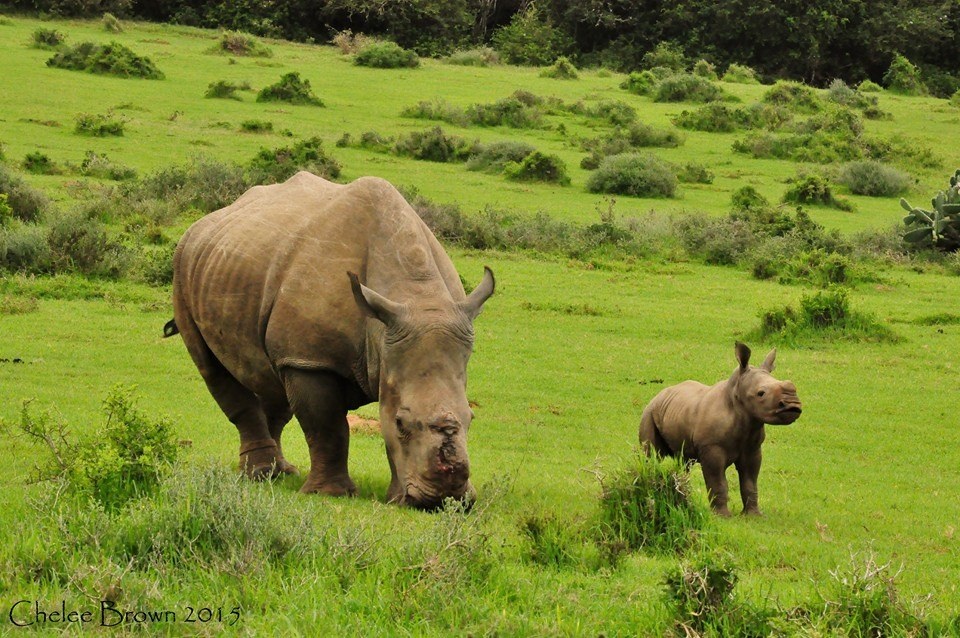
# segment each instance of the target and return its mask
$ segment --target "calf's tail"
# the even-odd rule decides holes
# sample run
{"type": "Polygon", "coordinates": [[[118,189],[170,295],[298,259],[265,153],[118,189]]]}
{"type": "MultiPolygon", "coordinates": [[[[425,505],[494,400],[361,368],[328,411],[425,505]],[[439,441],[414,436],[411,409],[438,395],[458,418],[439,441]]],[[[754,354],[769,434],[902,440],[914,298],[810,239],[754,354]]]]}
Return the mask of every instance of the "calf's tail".
{"type": "Polygon", "coordinates": [[[176,324],[175,319],[172,319],[164,325],[163,332],[163,337],[165,338],[173,336],[180,333],[179,329],[176,324]]]}

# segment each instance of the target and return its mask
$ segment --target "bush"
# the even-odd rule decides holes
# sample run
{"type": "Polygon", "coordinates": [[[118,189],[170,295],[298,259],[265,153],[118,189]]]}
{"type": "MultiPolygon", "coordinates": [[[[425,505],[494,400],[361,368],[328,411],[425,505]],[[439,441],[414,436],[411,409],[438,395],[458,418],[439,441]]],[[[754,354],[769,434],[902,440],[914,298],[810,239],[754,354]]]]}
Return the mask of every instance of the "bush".
{"type": "Polygon", "coordinates": [[[442,99],[437,98],[432,101],[420,101],[416,105],[404,108],[401,112],[401,116],[411,118],[443,121],[460,126],[466,127],[471,124],[470,119],[467,113],[442,99]]]}
{"type": "Polygon", "coordinates": [[[762,101],[766,103],[784,107],[790,110],[801,113],[817,113],[823,109],[823,103],[813,89],[799,82],[781,80],[775,83],[762,97],[762,101]]]}
{"type": "Polygon", "coordinates": [[[838,181],[850,189],[854,194],[875,197],[887,197],[899,195],[908,189],[911,183],[911,176],[897,169],[875,161],[860,161],[849,163],[843,166],[839,174],[838,181]]]}
{"type": "Polygon", "coordinates": [[[672,75],[664,78],[656,85],[652,95],[654,102],[709,102],[723,99],[725,95],[722,89],[708,80],[696,75],[686,73],[672,75]]]}
{"type": "Polygon", "coordinates": [[[96,152],[87,150],[79,168],[80,174],[89,177],[119,181],[132,179],[136,177],[136,170],[132,168],[118,164],[112,161],[105,155],[97,154],[96,152]]]}
{"type": "Polygon", "coordinates": [[[549,64],[572,48],[572,42],[560,29],[555,27],[539,13],[536,4],[530,4],[524,11],[515,13],[508,24],[496,30],[491,39],[492,45],[507,63],[519,65],[544,66],[549,64]]]}
{"type": "Polygon", "coordinates": [[[780,107],[758,104],[745,108],[732,108],[726,105],[717,103],[711,103],[703,106],[694,111],[683,111],[673,119],[673,123],[678,127],[708,132],[730,132],[741,129],[750,129],[764,127],[771,129],[778,128],[791,118],[790,114],[780,107]]]}
{"type": "Polygon", "coordinates": [[[104,13],[101,22],[104,29],[105,30],[112,33],[120,33],[124,31],[122,24],[119,19],[110,13],[104,13]]]}
{"type": "Polygon", "coordinates": [[[33,174],[56,175],[62,172],[61,168],[47,155],[38,151],[26,154],[22,163],[23,169],[33,174]]]}
{"type": "Polygon", "coordinates": [[[242,132],[253,133],[269,133],[273,131],[273,126],[272,122],[260,120],[245,120],[240,123],[239,128],[242,132]]]}
{"type": "Polygon", "coordinates": [[[235,93],[240,90],[250,90],[250,85],[245,82],[240,84],[222,80],[218,80],[209,84],[204,96],[206,98],[230,99],[239,100],[242,98],[235,93]]]}
{"type": "Polygon", "coordinates": [[[357,53],[354,61],[355,65],[377,68],[417,68],[420,63],[419,58],[415,52],[405,49],[393,42],[374,42],[366,46],[357,53]]]}
{"type": "Polygon", "coordinates": [[[871,316],[853,311],[850,307],[847,289],[841,287],[833,286],[810,295],[801,295],[799,312],[790,306],[780,309],[765,310],[760,313],[761,324],[757,336],[781,342],[794,343],[816,337],[828,337],[856,341],[879,341],[894,342],[899,339],[892,331],[871,316]]]}
{"type": "Polygon", "coordinates": [[[589,104],[579,101],[568,107],[570,111],[587,117],[601,119],[615,126],[628,126],[637,120],[637,112],[634,107],[620,100],[601,100],[597,102],[589,104]]]}
{"type": "Polygon", "coordinates": [[[493,103],[471,105],[465,111],[465,116],[468,122],[480,126],[507,126],[512,128],[525,129],[541,128],[544,126],[542,109],[540,107],[543,101],[533,94],[522,91],[517,91],[510,96],[493,103]]]}
{"type": "Polygon", "coordinates": [[[620,84],[620,88],[624,89],[631,93],[639,95],[652,95],[659,82],[658,78],[650,70],[645,70],[640,72],[633,72],[628,75],[627,79],[620,84]]]}
{"type": "Polygon", "coordinates": [[[558,156],[544,154],[538,151],[532,151],[518,163],[509,161],[504,167],[504,173],[508,179],[516,181],[538,181],[565,185],[569,185],[570,181],[565,165],[558,156]]]}
{"type": "Polygon", "coordinates": [[[55,49],[61,46],[66,41],[66,36],[61,32],[54,29],[46,28],[41,27],[35,30],[32,35],[32,47],[42,49],[55,49]]]}
{"type": "Polygon", "coordinates": [[[783,197],[783,201],[791,203],[822,205],[849,211],[853,209],[851,203],[835,196],[826,178],[818,175],[806,175],[798,178],[793,185],[786,192],[783,197]]]}
{"type": "Polygon", "coordinates": [[[163,79],[164,75],[149,58],[137,55],[124,45],[114,42],[103,45],[85,42],[57,53],[47,61],[46,66],[128,78],[163,79]]]}
{"type": "Polygon", "coordinates": [[[718,76],[715,65],[703,59],[699,59],[694,65],[692,71],[693,74],[712,82],[718,80],[718,76]]]}
{"type": "Polygon", "coordinates": [[[907,58],[900,54],[896,54],[882,79],[887,89],[893,92],[905,95],[917,96],[928,95],[928,90],[921,79],[919,69],[910,62],[907,58]]]}
{"type": "Polygon", "coordinates": [[[8,272],[20,272],[32,274],[42,274],[51,271],[51,257],[47,238],[48,230],[43,227],[18,221],[13,221],[0,226],[0,270],[8,272]]]}
{"type": "Polygon", "coordinates": [[[301,79],[299,72],[292,72],[282,75],[279,81],[260,90],[256,98],[256,102],[272,102],[277,101],[297,105],[324,106],[322,100],[312,93],[309,80],[301,79]]]}
{"type": "Polygon", "coordinates": [[[74,132],[77,134],[97,137],[120,136],[124,136],[125,122],[123,119],[114,119],[112,113],[105,114],[78,114],[75,118],[75,123],[74,132]]]}
{"type": "Polygon", "coordinates": [[[213,47],[212,52],[232,55],[236,56],[257,57],[272,57],[272,51],[251,35],[237,31],[225,31],[221,35],[217,44],[213,47]]]}
{"type": "Polygon", "coordinates": [[[50,224],[48,240],[53,268],[57,272],[80,272],[84,274],[100,274],[102,265],[110,248],[105,228],[101,222],[76,213],[59,214],[50,224]]]}
{"type": "Polygon", "coordinates": [[[0,193],[7,196],[6,204],[10,207],[14,218],[27,222],[39,221],[45,211],[49,206],[49,200],[42,192],[26,183],[23,179],[5,166],[0,165],[0,193]]]}
{"type": "Polygon", "coordinates": [[[667,164],[655,156],[649,154],[625,153],[604,158],[596,172],[587,180],[587,191],[595,193],[619,194],[640,197],[674,197],[678,180],[667,164]]]}
{"type": "Polygon", "coordinates": [[[540,72],[540,77],[559,79],[578,79],[578,75],[576,67],[570,62],[568,58],[562,56],[557,59],[553,65],[540,72]]]}
{"type": "Polygon", "coordinates": [[[714,179],[714,173],[702,165],[694,163],[685,163],[677,173],[678,182],[685,183],[712,184],[714,179]]]}
{"type": "Polygon", "coordinates": [[[769,208],[770,202],[752,186],[747,185],[739,188],[731,195],[731,204],[733,209],[737,211],[742,211],[763,210],[769,208]]]}
{"type": "Polygon", "coordinates": [[[472,49],[455,51],[445,58],[444,61],[449,64],[463,66],[486,67],[500,64],[500,57],[496,50],[490,47],[481,47],[472,49]]]}
{"type": "Polygon", "coordinates": [[[862,93],[880,92],[884,89],[880,85],[866,78],[857,85],[857,90],[862,93]]]}
{"type": "Polygon", "coordinates": [[[173,283],[173,256],[176,248],[175,244],[168,244],[163,246],[142,246],[136,269],[138,278],[149,285],[158,286],[167,286],[173,283]]]}
{"type": "Polygon", "coordinates": [[[681,553],[693,543],[706,525],[709,516],[705,505],[694,497],[691,491],[689,473],[681,461],[674,459],[660,459],[637,456],[629,467],[615,471],[609,478],[601,479],[600,505],[595,527],[597,536],[604,541],[620,543],[632,550],[642,549],[664,554],[681,553]]]}
{"type": "Polygon", "coordinates": [[[122,206],[125,211],[149,210],[153,204],[159,204],[159,208],[151,212],[152,217],[161,216],[154,220],[168,224],[184,210],[191,208],[204,212],[210,212],[233,202],[253,184],[268,182],[274,173],[270,168],[274,168],[278,157],[289,158],[290,149],[278,149],[272,162],[267,151],[261,151],[257,159],[265,164],[260,171],[251,168],[249,177],[239,165],[220,162],[202,157],[193,158],[188,164],[166,167],[146,176],[137,182],[124,186],[122,190],[122,206]],[[265,152],[268,158],[260,158],[265,152]]]}
{"type": "Polygon", "coordinates": [[[373,39],[361,33],[354,34],[350,29],[346,29],[337,33],[332,39],[332,44],[339,49],[341,54],[355,54],[371,43],[373,39]]]}
{"type": "Polygon", "coordinates": [[[668,41],[661,41],[654,48],[643,55],[641,64],[643,68],[648,70],[659,69],[669,70],[670,73],[683,73],[687,68],[687,60],[682,48],[679,44],[668,41]]]}
{"type": "Polygon", "coordinates": [[[261,149],[249,165],[252,181],[259,183],[281,182],[287,180],[299,171],[304,170],[328,179],[334,179],[339,177],[341,169],[340,163],[325,153],[321,138],[316,136],[298,142],[292,147],[282,147],[271,150],[261,149]]]}
{"type": "Polygon", "coordinates": [[[413,132],[407,136],[400,139],[395,143],[394,149],[397,154],[420,160],[439,162],[457,162],[467,160],[473,149],[464,139],[457,136],[448,136],[439,126],[425,131],[413,132]]]}
{"type": "Polygon", "coordinates": [[[676,223],[675,231],[688,254],[709,264],[720,265],[733,265],[741,261],[756,241],[756,237],[747,223],[739,219],[727,218],[716,218],[701,214],[683,215],[676,223]]]}
{"type": "Polygon", "coordinates": [[[737,64],[730,64],[721,79],[724,82],[742,84],[759,84],[759,80],[755,71],[750,67],[737,64]]]}
{"type": "Polygon", "coordinates": [[[500,173],[508,163],[519,163],[531,153],[535,151],[534,147],[524,142],[507,141],[478,146],[468,160],[466,166],[467,170],[500,173]]]}

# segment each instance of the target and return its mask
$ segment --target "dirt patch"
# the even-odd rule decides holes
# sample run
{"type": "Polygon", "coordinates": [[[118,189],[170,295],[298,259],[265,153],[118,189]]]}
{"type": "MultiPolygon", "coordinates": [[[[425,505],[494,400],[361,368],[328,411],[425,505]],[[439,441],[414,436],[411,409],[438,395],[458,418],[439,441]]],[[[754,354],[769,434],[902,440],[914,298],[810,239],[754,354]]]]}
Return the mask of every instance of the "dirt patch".
{"type": "Polygon", "coordinates": [[[381,436],[379,421],[362,417],[352,414],[347,414],[348,425],[351,433],[367,436],[381,436]]]}

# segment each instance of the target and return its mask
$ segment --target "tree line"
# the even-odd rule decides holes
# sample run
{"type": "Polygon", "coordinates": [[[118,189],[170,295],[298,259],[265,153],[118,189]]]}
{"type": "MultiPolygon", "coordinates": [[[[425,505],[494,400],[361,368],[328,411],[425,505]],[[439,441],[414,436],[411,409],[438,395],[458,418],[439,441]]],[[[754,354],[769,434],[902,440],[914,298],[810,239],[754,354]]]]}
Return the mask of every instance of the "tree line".
{"type": "Polygon", "coordinates": [[[298,41],[326,42],[343,30],[385,37],[423,56],[443,56],[455,50],[489,45],[510,50],[512,60],[521,63],[550,63],[563,54],[580,65],[601,65],[624,72],[644,68],[644,56],[666,42],[691,60],[704,59],[721,68],[733,63],[751,66],[767,79],[788,78],[823,86],[837,77],[853,84],[868,78],[879,83],[897,53],[916,64],[933,94],[948,96],[960,88],[960,73],[955,66],[960,46],[960,0],[779,0],[775,3],[745,0],[433,0],[11,0],[7,7],[64,16],[98,16],[107,11],[119,16],[211,28],[221,28],[298,41]]]}

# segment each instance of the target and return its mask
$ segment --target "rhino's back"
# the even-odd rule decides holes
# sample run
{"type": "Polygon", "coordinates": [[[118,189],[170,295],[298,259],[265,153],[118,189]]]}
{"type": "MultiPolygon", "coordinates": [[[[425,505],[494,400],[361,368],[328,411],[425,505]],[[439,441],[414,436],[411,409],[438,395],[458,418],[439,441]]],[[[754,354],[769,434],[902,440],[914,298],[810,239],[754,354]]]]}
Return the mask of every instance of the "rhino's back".
{"type": "Polygon", "coordinates": [[[685,456],[696,458],[698,448],[704,437],[704,431],[709,429],[716,413],[723,406],[713,405],[717,400],[717,386],[709,386],[696,381],[688,380],[664,389],[655,397],[650,406],[659,431],[671,449],[676,450],[683,449],[685,456]]]}
{"type": "Polygon", "coordinates": [[[174,291],[214,354],[243,383],[252,389],[276,383],[276,368],[285,365],[332,369],[346,376],[355,376],[363,348],[365,322],[352,296],[347,271],[358,272],[364,282],[373,275],[387,295],[399,272],[390,273],[389,262],[398,260],[395,252],[425,255],[422,271],[435,277],[452,266],[434,238],[396,190],[384,180],[364,177],[348,185],[334,184],[308,173],[299,173],[283,184],[255,187],[231,205],[200,220],[189,229],[180,242],[175,259],[174,291]],[[402,234],[404,247],[392,239],[402,234]],[[437,265],[437,249],[445,264],[437,265]]]}

